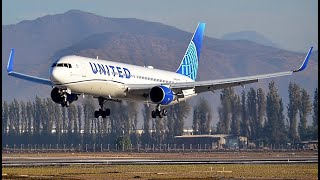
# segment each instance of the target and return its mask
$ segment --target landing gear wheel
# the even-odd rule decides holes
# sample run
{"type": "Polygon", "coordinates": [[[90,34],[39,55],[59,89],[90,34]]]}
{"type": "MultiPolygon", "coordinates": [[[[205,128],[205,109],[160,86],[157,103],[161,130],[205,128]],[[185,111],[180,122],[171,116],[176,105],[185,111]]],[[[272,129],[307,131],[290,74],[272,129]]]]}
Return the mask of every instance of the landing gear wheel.
{"type": "Polygon", "coordinates": [[[161,118],[163,118],[163,115],[161,111],[158,112],[158,117],[161,118]]]}
{"type": "Polygon", "coordinates": [[[100,97],[98,97],[99,105],[100,105],[100,109],[97,111],[96,112],[95,110],[94,117],[97,118],[100,116],[103,118],[107,118],[105,117],[110,116],[110,109],[106,108],[108,109],[102,110],[104,109],[103,105],[106,100],[106,98],[100,97]]]}
{"type": "Polygon", "coordinates": [[[101,115],[100,114],[99,111],[95,111],[94,113],[94,117],[97,118],[101,115]]]}
{"type": "Polygon", "coordinates": [[[164,118],[162,117],[167,116],[167,111],[164,107],[164,109],[160,110],[159,109],[153,110],[151,114],[152,118],[156,118],[158,116],[160,118],[164,118]]]}
{"type": "Polygon", "coordinates": [[[161,113],[163,116],[167,116],[167,109],[163,109],[162,108],[161,113]]]}
{"type": "Polygon", "coordinates": [[[69,101],[63,101],[61,104],[62,107],[69,107],[70,103],[69,101]]]}
{"type": "Polygon", "coordinates": [[[152,118],[156,118],[156,112],[153,110],[151,114],[152,118]]]}
{"type": "Polygon", "coordinates": [[[105,110],[106,114],[106,116],[110,116],[111,111],[110,110],[109,108],[105,110]]]}
{"type": "Polygon", "coordinates": [[[106,111],[102,111],[101,114],[102,118],[106,118],[107,114],[106,115],[106,111]]]}

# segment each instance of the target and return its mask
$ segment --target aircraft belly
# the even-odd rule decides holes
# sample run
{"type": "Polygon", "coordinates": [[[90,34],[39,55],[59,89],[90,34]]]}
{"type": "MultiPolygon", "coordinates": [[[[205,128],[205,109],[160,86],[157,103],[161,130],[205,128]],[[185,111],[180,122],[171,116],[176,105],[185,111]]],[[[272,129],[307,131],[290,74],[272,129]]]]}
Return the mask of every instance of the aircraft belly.
{"type": "Polygon", "coordinates": [[[81,92],[85,94],[89,94],[91,95],[108,97],[115,98],[121,98],[125,97],[126,93],[123,91],[125,91],[125,87],[120,83],[105,81],[106,82],[96,81],[86,81],[88,82],[84,82],[76,83],[68,85],[68,88],[70,88],[72,92],[73,91],[77,92],[81,92]]]}

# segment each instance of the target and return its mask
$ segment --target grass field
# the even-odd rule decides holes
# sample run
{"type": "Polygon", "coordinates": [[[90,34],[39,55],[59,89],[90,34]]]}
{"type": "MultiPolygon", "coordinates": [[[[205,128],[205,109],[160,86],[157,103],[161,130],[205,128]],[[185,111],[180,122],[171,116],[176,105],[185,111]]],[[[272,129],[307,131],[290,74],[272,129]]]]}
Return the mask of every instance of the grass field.
{"type": "MultiPolygon", "coordinates": [[[[318,179],[318,163],[311,163],[307,164],[210,164],[170,165],[76,165],[54,166],[41,166],[19,167],[2,167],[2,179],[291,179],[303,179],[307,180],[318,179]]],[[[318,157],[318,153],[314,151],[305,152],[300,152],[207,152],[171,153],[130,153],[126,152],[118,153],[113,152],[103,153],[2,153],[2,158],[6,157],[27,159],[30,158],[70,158],[74,159],[79,158],[85,159],[90,158],[132,158],[165,159],[191,159],[195,158],[202,159],[210,158],[217,159],[221,158],[244,159],[248,158],[255,159],[269,159],[285,157],[302,157],[318,157]]]]}
{"type": "Polygon", "coordinates": [[[2,167],[2,179],[44,179],[42,178],[51,179],[304,179],[309,180],[318,178],[318,164],[313,164],[303,164],[281,165],[261,165],[255,164],[241,165],[237,164],[211,165],[80,165],[58,166],[32,167],[2,167]]]}

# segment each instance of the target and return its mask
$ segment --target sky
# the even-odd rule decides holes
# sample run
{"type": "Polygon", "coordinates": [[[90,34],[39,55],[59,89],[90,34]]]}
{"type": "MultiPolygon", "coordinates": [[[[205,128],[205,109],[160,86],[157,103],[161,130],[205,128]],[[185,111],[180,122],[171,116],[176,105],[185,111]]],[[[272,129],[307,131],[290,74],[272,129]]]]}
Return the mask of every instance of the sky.
{"type": "Polygon", "coordinates": [[[64,0],[45,1],[41,0],[30,0],[26,1],[16,0],[2,0],[2,25],[15,24],[24,20],[30,20],[50,14],[50,15],[64,13],[71,9],[75,9],[93,13],[104,17],[135,18],[155,22],[160,22],[192,33],[198,22],[206,22],[206,35],[215,38],[220,38],[226,33],[242,31],[255,31],[263,35],[279,46],[284,49],[300,52],[307,52],[310,46],[314,46],[318,50],[318,0],[258,0],[203,0],[199,1],[189,0],[160,0],[156,1],[146,0],[64,0]]]}

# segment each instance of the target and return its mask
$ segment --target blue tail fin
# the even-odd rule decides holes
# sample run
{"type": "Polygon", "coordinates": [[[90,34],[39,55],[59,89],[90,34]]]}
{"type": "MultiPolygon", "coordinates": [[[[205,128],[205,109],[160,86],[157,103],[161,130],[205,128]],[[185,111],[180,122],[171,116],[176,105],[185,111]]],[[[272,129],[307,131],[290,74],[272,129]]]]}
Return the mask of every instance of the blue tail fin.
{"type": "Polygon", "coordinates": [[[197,28],[191,40],[184,56],[179,67],[176,72],[177,73],[187,76],[192,79],[195,80],[197,75],[198,69],[198,64],[200,56],[201,47],[204,33],[205,25],[205,23],[199,23],[197,28]]]}

